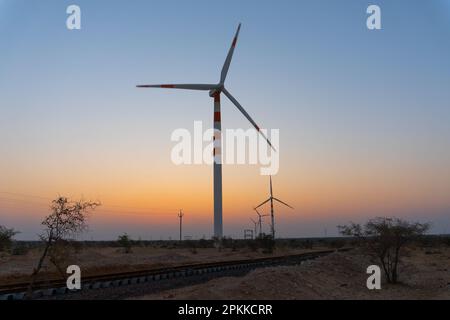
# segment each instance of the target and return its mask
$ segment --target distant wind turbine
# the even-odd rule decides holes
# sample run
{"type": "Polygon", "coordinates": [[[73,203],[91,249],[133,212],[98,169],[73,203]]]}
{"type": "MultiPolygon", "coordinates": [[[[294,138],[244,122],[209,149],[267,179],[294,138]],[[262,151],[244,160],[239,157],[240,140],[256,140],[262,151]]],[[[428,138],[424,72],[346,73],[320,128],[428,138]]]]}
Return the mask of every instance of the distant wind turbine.
{"type": "Polygon", "coordinates": [[[260,128],[235,98],[227,90],[224,85],[228,72],[239,35],[241,24],[239,24],[237,31],[233,40],[221,72],[220,81],[218,84],[177,84],[143,85],[138,85],[137,88],[162,88],[175,89],[198,90],[209,91],[209,96],[214,98],[214,147],[213,151],[214,163],[213,167],[214,181],[214,235],[217,239],[221,239],[223,235],[222,210],[222,174],[221,149],[222,145],[221,140],[221,111],[220,96],[223,92],[227,97],[247,119],[264,138],[272,149],[275,150],[268,138],[260,130],[260,128]]]}
{"type": "Polygon", "coordinates": [[[250,218],[251,222],[252,221],[254,225],[254,238],[256,239],[257,230],[257,226],[258,224],[254,219],[250,218]]]}
{"type": "Polygon", "coordinates": [[[258,208],[254,208],[254,209],[256,212],[258,216],[259,232],[260,237],[262,234],[262,218],[270,215],[265,214],[267,215],[263,215],[256,209],[258,208]]]}
{"type": "Polygon", "coordinates": [[[270,178],[270,197],[262,203],[256,207],[255,206],[255,210],[257,209],[266,203],[270,201],[271,207],[271,228],[272,238],[275,239],[275,230],[274,211],[273,200],[274,200],[292,209],[295,209],[286,203],[278,199],[273,196],[272,182],[271,175],[270,178]]]}

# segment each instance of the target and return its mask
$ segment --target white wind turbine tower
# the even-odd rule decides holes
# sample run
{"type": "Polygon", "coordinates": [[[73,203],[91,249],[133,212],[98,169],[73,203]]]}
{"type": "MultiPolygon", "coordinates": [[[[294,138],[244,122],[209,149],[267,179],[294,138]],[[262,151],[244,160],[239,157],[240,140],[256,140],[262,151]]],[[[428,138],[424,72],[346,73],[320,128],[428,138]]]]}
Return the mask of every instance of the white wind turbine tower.
{"type": "Polygon", "coordinates": [[[255,206],[255,210],[260,207],[266,203],[270,201],[271,207],[271,228],[272,238],[275,239],[275,228],[274,215],[274,211],[273,200],[274,200],[292,209],[295,209],[286,203],[278,199],[273,196],[272,182],[271,175],[270,177],[270,197],[262,203],[256,207],[255,206]]]}
{"type": "Polygon", "coordinates": [[[239,35],[241,25],[240,23],[227,56],[221,72],[220,81],[218,84],[173,84],[151,85],[138,85],[137,88],[162,88],[175,89],[198,90],[209,91],[209,96],[214,98],[214,109],[213,113],[214,117],[214,147],[213,152],[214,162],[213,166],[214,180],[214,236],[220,240],[223,235],[222,212],[222,163],[221,159],[222,154],[221,149],[221,111],[220,96],[223,92],[227,97],[248,120],[254,127],[264,138],[272,149],[275,150],[268,139],[260,130],[260,128],[256,123],[239,103],[226,89],[224,85],[239,35]]]}

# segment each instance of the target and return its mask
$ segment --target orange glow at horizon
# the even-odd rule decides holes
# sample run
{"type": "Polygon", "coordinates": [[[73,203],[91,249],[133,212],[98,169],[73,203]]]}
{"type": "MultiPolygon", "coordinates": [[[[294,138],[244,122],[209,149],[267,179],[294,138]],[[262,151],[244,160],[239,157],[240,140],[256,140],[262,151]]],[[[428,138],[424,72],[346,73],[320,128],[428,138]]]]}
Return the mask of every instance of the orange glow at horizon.
{"type": "MultiPolygon", "coordinates": [[[[0,160],[0,222],[5,221],[35,230],[39,228],[39,221],[48,213],[50,201],[59,195],[66,196],[74,200],[82,199],[102,202],[102,206],[93,213],[92,220],[96,227],[125,228],[172,226],[176,223],[176,215],[181,208],[187,215],[186,223],[201,227],[205,232],[212,230],[213,194],[212,167],[207,165],[174,165],[170,160],[170,143],[165,142],[156,154],[137,145],[125,143],[120,149],[103,149],[90,152],[67,149],[60,156],[56,145],[43,157],[19,156],[8,158],[8,154],[0,160]]],[[[281,153],[279,173],[273,177],[274,196],[293,206],[295,210],[276,205],[277,224],[295,229],[306,221],[327,221],[355,219],[363,217],[381,215],[403,215],[421,210],[425,219],[429,212],[449,210],[450,206],[450,171],[443,158],[442,163],[424,162],[415,159],[389,158],[390,154],[378,156],[337,153],[333,149],[318,153],[313,149],[301,153],[287,150],[281,153]]],[[[259,166],[247,165],[223,165],[223,206],[225,231],[230,226],[248,226],[250,217],[254,215],[253,208],[269,197],[269,177],[260,175],[259,166]]],[[[268,204],[260,210],[268,214],[270,208],[268,204]]]]}
{"type": "MultiPolygon", "coordinates": [[[[169,165],[170,171],[150,170],[146,173],[140,173],[138,168],[133,171],[113,171],[101,176],[73,171],[66,174],[61,182],[58,176],[50,176],[44,181],[39,171],[35,171],[24,189],[25,176],[16,176],[8,182],[9,189],[3,184],[1,190],[8,190],[12,195],[0,194],[0,207],[5,218],[9,209],[11,213],[36,211],[41,215],[48,211],[49,202],[59,194],[75,199],[98,200],[103,204],[95,213],[97,219],[113,222],[122,220],[124,216],[130,223],[150,220],[155,223],[168,223],[179,209],[195,214],[196,219],[210,220],[212,215],[212,168],[208,166],[179,166],[169,165]],[[14,193],[38,196],[42,198],[14,196],[14,193]]],[[[448,176],[425,173],[421,175],[410,172],[405,168],[400,172],[391,173],[386,170],[382,172],[363,170],[351,167],[338,170],[325,170],[309,171],[299,168],[290,175],[285,168],[279,175],[274,177],[274,192],[275,196],[292,205],[297,219],[332,217],[334,212],[346,212],[350,215],[357,215],[362,211],[385,212],[418,208],[445,208],[448,204],[448,176]],[[393,177],[387,182],[386,177],[393,177]]],[[[258,168],[246,166],[224,166],[224,215],[227,220],[237,222],[242,218],[253,214],[252,208],[269,197],[268,177],[258,175],[258,168]]],[[[280,207],[283,216],[290,217],[289,209],[280,207]]],[[[269,212],[269,205],[261,210],[269,212]]]]}

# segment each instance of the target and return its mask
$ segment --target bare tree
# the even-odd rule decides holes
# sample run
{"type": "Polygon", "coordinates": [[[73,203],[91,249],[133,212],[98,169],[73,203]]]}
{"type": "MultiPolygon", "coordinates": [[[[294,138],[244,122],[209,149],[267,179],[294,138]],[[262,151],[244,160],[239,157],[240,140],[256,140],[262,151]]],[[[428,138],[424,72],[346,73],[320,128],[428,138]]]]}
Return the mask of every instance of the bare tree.
{"type": "Polygon", "coordinates": [[[66,240],[62,240],[57,241],[49,248],[47,256],[49,261],[56,269],[63,280],[66,276],[65,270],[66,270],[69,264],[68,262],[71,254],[74,250],[71,242],[66,240]]]}
{"type": "Polygon", "coordinates": [[[19,233],[19,232],[13,229],[10,229],[4,226],[0,225],[0,251],[9,250],[13,241],[13,237],[17,234],[19,233]]]}
{"type": "Polygon", "coordinates": [[[389,283],[398,283],[398,269],[401,253],[401,249],[409,242],[424,234],[431,226],[427,223],[410,222],[395,218],[391,218],[379,217],[368,221],[363,227],[359,224],[351,223],[350,225],[338,226],[341,234],[348,236],[353,236],[361,240],[362,243],[367,246],[370,254],[378,258],[383,268],[386,278],[389,283]]]}
{"type": "Polygon", "coordinates": [[[46,257],[49,256],[51,261],[61,273],[61,269],[58,263],[58,255],[60,255],[60,249],[62,245],[70,239],[81,233],[87,229],[87,220],[89,212],[101,204],[97,202],[91,202],[79,201],[73,202],[64,197],[59,197],[51,203],[51,214],[44,219],[42,223],[45,229],[39,238],[44,242],[44,250],[31,276],[31,280],[28,291],[29,297],[31,297],[32,287],[42,267],[46,257]]]}

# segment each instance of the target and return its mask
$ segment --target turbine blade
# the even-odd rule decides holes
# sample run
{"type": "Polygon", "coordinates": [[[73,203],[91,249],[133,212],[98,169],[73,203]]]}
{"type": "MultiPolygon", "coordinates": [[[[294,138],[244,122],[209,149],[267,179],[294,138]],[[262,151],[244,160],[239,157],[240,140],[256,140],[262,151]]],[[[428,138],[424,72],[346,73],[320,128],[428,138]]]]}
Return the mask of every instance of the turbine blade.
{"type": "Polygon", "coordinates": [[[156,88],[177,89],[198,90],[205,90],[205,91],[213,89],[217,87],[217,85],[211,84],[161,84],[159,85],[138,85],[135,87],[140,88],[156,88]]]}
{"type": "Polygon", "coordinates": [[[223,87],[222,91],[228,98],[249,121],[255,128],[264,138],[272,149],[275,151],[277,150],[272,146],[272,145],[269,139],[261,132],[259,127],[245,110],[233,96],[224,88],[223,87]]]}
{"type": "Polygon", "coordinates": [[[262,203],[256,207],[254,208],[256,209],[260,207],[272,199],[270,198],[266,200],[262,203]]]}
{"type": "Polygon", "coordinates": [[[257,216],[258,214],[258,216],[260,220],[263,216],[264,217],[269,215],[264,215],[260,213],[257,209],[258,208],[254,208],[254,211],[255,209],[257,216]]]}
{"type": "Polygon", "coordinates": [[[279,202],[292,209],[295,209],[293,207],[282,201],[274,197],[273,199],[279,202]]]}
{"type": "Polygon", "coordinates": [[[238,28],[227,56],[225,61],[221,72],[221,76],[220,83],[223,84],[224,84],[228,71],[230,66],[234,51],[235,47],[237,43],[238,38],[241,26],[241,24],[239,24],[238,28]]]}

